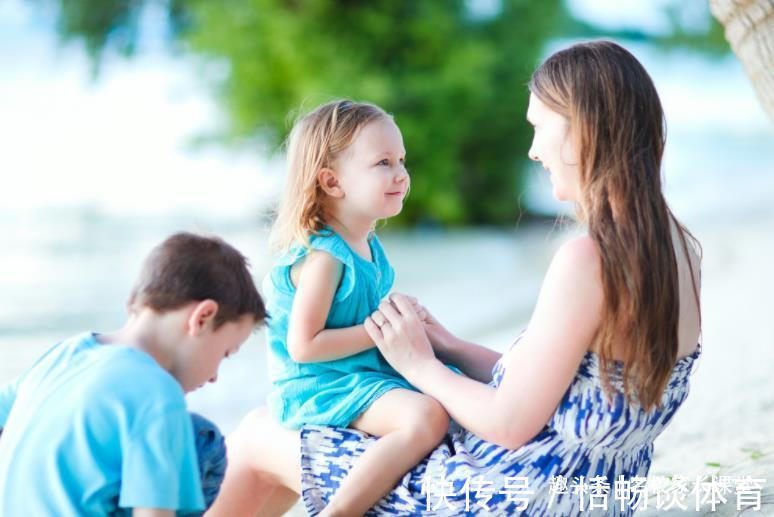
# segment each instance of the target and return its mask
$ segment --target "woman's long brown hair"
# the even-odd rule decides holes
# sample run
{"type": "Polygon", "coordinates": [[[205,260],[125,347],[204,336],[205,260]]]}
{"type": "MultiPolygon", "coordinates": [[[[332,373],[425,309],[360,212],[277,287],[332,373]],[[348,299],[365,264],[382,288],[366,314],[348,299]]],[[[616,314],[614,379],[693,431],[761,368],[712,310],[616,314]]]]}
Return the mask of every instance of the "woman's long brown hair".
{"type": "MultiPolygon", "coordinates": [[[[608,396],[612,393],[609,374],[614,343],[624,343],[623,391],[630,401],[634,396],[646,410],[659,404],[676,362],[678,349],[679,289],[677,264],[670,223],[675,222],[690,265],[685,235],[698,247],[698,242],[673,216],[662,194],[661,165],[665,142],[665,121],[660,101],[651,78],[634,56],[617,44],[605,40],[578,44],[553,54],[535,71],[529,84],[530,91],[551,108],[569,119],[569,135],[574,138],[579,152],[580,190],[578,217],[585,224],[600,253],[604,303],[601,324],[596,337],[603,380],[608,396]]],[[[694,291],[698,307],[698,292],[694,283],[694,291]]]]}

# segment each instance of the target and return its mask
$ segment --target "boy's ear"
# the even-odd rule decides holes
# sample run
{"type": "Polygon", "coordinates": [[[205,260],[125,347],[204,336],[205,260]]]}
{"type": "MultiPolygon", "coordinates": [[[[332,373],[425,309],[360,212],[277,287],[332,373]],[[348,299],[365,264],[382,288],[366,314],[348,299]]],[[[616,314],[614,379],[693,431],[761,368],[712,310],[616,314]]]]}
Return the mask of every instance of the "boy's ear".
{"type": "Polygon", "coordinates": [[[193,336],[199,336],[207,327],[213,323],[218,310],[218,304],[213,300],[207,299],[197,303],[188,320],[188,326],[189,334],[193,336]]]}
{"type": "Polygon", "coordinates": [[[317,176],[318,182],[320,186],[327,195],[338,198],[343,197],[344,193],[340,185],[337,177],[335,171],[327,167],[319,169],[317,176]]]}

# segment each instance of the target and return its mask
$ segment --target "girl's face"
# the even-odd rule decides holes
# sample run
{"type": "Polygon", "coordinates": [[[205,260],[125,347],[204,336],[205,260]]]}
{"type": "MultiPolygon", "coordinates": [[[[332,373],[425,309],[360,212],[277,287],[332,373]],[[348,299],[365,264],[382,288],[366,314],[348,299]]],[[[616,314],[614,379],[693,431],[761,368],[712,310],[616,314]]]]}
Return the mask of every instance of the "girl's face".
{"type": "Polygon", "coordinates": [[[342,193],[342,208],[356,215],[375,220],[391,217],[400,213],[410,182],[408,173],[405,167],[405,151],[401,133],[392,119],[386,117],[372,122],[360,129],[350,145],[336,161],[335,168],[339,186],[342,193]]]}
{"type": "Polygon", "coordinates": [[[533,142],[528,152],[529,159],[540,162],[549,173],[553,188],[553,195],[557,200],[566,201],[578,201],[580,197],[579,176],[579,154],[574,140],[570,134],[570,127],[568,119],[551,109],[536,96],[531,93],[527,113],[527,120],[534,128],[533,142]]]}

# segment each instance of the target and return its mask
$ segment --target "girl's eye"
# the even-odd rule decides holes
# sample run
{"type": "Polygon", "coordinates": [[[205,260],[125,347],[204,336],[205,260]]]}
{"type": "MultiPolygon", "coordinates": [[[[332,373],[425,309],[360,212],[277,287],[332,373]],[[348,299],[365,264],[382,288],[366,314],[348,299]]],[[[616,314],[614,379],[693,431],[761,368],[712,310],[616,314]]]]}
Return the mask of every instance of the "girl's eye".
{"type": "Polygon", "coordinates": [[[389,165],[389,161],[386,159],[384,159],[380,161],[377,165],[385,165],[385,166],[389,165]]]}

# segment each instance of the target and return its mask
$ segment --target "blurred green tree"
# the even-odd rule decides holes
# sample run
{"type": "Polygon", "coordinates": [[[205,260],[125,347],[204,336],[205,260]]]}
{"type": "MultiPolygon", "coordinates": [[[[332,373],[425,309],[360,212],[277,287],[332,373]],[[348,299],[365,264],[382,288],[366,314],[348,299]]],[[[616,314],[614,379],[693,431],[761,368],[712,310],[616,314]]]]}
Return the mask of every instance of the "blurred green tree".
{"type": "MultiPolygon", "coordinates": [[[[284,141],[293,119],[287,115],[342,96],[374,102],[394,114],[404,136],[412,182],[411,194],[400,220],[407,224],[430,221],[448,224],[512,224],[519,218],[517,202],[531,133],[524,120],[528,94],[525,86],[548,40],[557,36],[653,37],[633,31],[604,32],[570,18],[562,0],[442,1],[396,0],[164,0],[58,0],[58,29],[63,40],[82,39],[97,68],[103,51],[110,47],[130,56],[136,50],[143,10],[149,6],[166,13],[172,43],[209,63],[222,64],[226,73],[202,78],[213,86],[229,118],[223,134],[224,142],[255,142],[255,137],[273,147],[284,141]]],[[[671,34],[662,38],[685,38],[677,22],[671,34]]],[[[707,42],[704,32],[696,40],[707,42]]]]}

